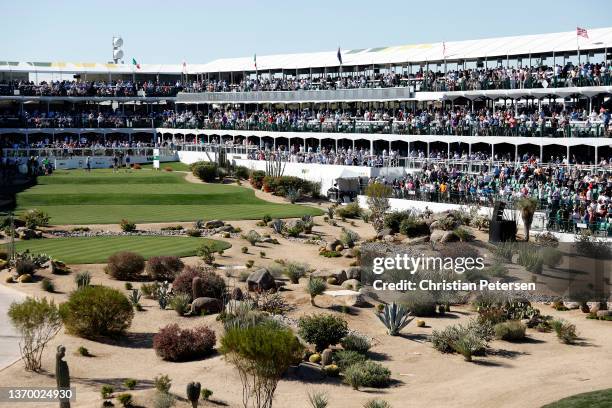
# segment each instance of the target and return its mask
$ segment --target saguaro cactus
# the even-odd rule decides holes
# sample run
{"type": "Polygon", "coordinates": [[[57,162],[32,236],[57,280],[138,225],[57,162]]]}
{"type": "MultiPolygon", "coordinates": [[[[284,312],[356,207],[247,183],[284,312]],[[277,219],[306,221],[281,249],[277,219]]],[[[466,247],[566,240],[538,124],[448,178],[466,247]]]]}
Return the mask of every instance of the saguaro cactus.
{"type": "Polygon", "coordinates": [[[198,401],[200,397],[201,388],[201,384],[198,382],[191,382],[187,384],[186,391],[187,397],[191,403],[193,408],[196,408],[198,404],[198,401]]]}
{"type": "MultiPolygon", "coordinates": [[[[55,373],[58,391],[70,389],[70,377],[68,363],[62,359],[65,357],[66,349],[63,345],[58,345],[56,355],[56,360],[55,373]]],[[[70,408],[70,402],[68,398],[60,399],[60,408],[70,408]]]]}

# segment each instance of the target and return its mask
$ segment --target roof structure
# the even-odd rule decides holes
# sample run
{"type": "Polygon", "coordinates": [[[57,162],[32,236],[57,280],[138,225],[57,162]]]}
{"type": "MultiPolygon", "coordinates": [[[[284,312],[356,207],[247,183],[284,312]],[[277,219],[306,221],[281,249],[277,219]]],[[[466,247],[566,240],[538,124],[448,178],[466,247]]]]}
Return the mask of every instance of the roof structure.
{"type": "MultiPolygon", "coordinates": [[[[588,39],[576,36],[576,31],[530,35],[490,38],[486,39],[429,43],[347,50],[341,50],[343,66],[394,65],[414,63],[468,60],[486,58],[490,60],[509,57],[533,55],[554,52],[559,55],[569,52],[576,52],[578,46],[582,52],[595,49],[612,49],[612,27],[588,29],[588,39]]],[[[255,71],[253,56],[248,57],[219,59],[203,64],[165,64],[142,64],[140,69],[130,64],[56,62],[22,62],[0,61],[0,72],[92,73],[143,74],[172,74],[179,75],[185,72],[189,74],[204,73],[255,71]]],[[[338,67],[337,50],[324,52],[283,54],[264,56],[257,55],[257,67],[259,71],[338,67]]]]}

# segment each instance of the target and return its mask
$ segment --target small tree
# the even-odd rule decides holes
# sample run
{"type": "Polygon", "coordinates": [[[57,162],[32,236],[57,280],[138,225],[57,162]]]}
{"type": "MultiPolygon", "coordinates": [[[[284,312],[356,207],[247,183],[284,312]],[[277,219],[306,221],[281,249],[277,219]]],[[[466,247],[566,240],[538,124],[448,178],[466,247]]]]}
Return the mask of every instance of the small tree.
{"type": "Polygon", "coordinates": [[[390,209],[389,198],[393,192],[388,186],[378,183],[373,183],[366,188],[367,202],[370,212],[370,220],[376,232],[380,232],[383,228],[384,224],[384,219],[385,213],[390,209]]]}
{"type": "Polygon", "coordinates": [[[19,345],[22,358],[23,358],[26,370],[31,371],[39,371],[41,367],[41,359],[43,351],[46,345],[53,337],[61,327],[61,319],[58,308],[53,301],[49,301],[45,298],[39,299],[28,297],[25,301],[18,303],[15,302],[10,305],[8,315],[13,325],[20,334],[21,340],[19,345]]]}
{"type": "Polygon", "coordinates": [[[529,241],[529,234],[533,220],[534,214],[537,208],[537,201],[535,198],[527,197],[522,197],[517,203],[517,208],[521,211],[521,215],[523,220],[524,231],[525,237],[525,241],[529,241]]]}
{"type": "Polygon", "coordinates": [[[314,344],[317,351],[321,351],[331,345],[338,344],[348,333],[348,323],[343,318],[329,314],[316,314],[314,315],[301,317],[298,321],[298,334],[303,340],[311,344],[314,344]]]}
{"type": "Polygon", "coordinates": [[[243,388],[243,407],[249,406],[250,400],[253,397],[252,406],[259,408],[271,408],[275,391],[279,380],[290,365],[300,360],[303,351],[303,347],[290,329],[279,326],[277,323],[268,321],[260,324],[248,327],[233,327],[228,329],[221,341],[221,347],[220,351],[224,354],[226,359],[238,369],[243,388]]]}
{"type": "Polygon", "coordinates": [[[324,280],[320,278],[311,278],[308,282],[306,289],[307,292],[310,296],[310,301],[313,306],[316,306],[314,301],[316,296],[323,294],[326,289],[326,284],[324,280]]]}

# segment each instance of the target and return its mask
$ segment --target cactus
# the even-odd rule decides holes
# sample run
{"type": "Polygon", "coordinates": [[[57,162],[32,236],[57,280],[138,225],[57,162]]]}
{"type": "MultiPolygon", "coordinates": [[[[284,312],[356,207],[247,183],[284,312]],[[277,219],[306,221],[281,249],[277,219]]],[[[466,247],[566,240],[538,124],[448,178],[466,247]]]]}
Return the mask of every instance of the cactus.
{"type": "Polygon", "coordinates": [[[129,299],[133,306],[136,307],[139,303],[141,298],[141,294],[139,290],[140,289],[132,289],[132,290],[129,296],[129,299]]]}
{"type": "MultiPolygon", "coordinates": [[[[58,391],[64,389],[70,389],[70,378],[69,369],[66,361],[63,361],[64,356],[65,358],[66,349],[62,344],[57,347],[56,357],[56,361],[55,372],[56,380],[58,391]]],[[[60,408],[70,408],[70,403],[69,399],[60,399],[60,408]]]]}
{"type": "Polygon", "coordinates": [[[192,299],[194,300],[196,299],[204,296],[202,288],[203,288],[202,278],[200,277],[194,277],[192,280],[192,299]]]}
{"type": "Polygon", "coordinates": [[[160,284],[157,290],[158,303],[159,305],[162,310],[166,309],[166,307],[169,301],[170,297],[170,292],[169,285],[167,281],[165,281],[161,284],[160,284]]]}
{"type": "Polygon", "coordinates": [[[270,226],[276,233],[281,234],[282,234],[285,226],[285,222],[283,220],[279,219],[275,219],[271,221],[270,226]]]}
{"type": "Polygon", "coordinates": [[[78,273],[75,277],[74,280],[77,286],[77,290],[82,288],[90,285],[91,278],[91,274],[86,271],[78,273]]]}
{"type": "Polygon", "coordinates": [[[186,391],[187,397],[191,403],[193,408],[196,408],[198,404],[198,401],[200,397],[201,388],[201,384],[198,382],[191,382],[187,384],[186,391]]]}
{"type": "Polygon", "coordinates": [[[389,305],[385,305],[383,310],[379,313],[375,313],[379,319],[386,327],[389,335],[394,336],[398,335],[399,331],[410,323],[414,318],[406,307],[402,305],[399,305],[394,302],[389,305]]]}

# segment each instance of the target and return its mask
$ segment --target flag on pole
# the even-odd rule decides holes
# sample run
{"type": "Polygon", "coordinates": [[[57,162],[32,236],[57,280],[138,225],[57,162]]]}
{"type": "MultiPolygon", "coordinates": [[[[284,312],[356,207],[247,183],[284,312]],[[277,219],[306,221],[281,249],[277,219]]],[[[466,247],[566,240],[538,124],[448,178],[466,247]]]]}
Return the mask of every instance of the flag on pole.
{"type": "Polygon", "coordinates": [[[253,59],[254,67],[257,71],[257,60],[256,53],[255,53],[253,59]]]}
{"type": "Polygon", "coordinates": [[[136,67],[138,69],[142,68],[141,67],[139,63],[134,59],[136,58],[132,58],[132,65],[136,67]]]}
{"type": "Polygon", "coordinates": [[[576,28],[576,33],[577,37],[582,37],[588,39],[589,39],[588,33],[587,29],[579,27],[576,28]]]}
{"type": "Polygon", "coordinates": [[[187,66],[186,61],[183,61],[182,67],[183,73],[183,74],[187,74],[187,66]]]}
{"type": "Polygon", "coordinates": [[[341,49],[339,45],[337,52],[337,58],[341,66],[343,64],[341,52],[341,49]]]}
{"type": "Polygon", "coordinates": [[[442,44],[442,54],[444,59],[446,59],[446,46],[444,41],[442,44]]]}

